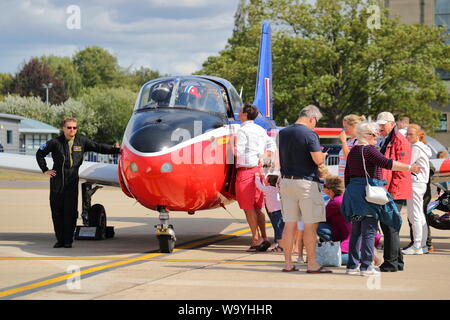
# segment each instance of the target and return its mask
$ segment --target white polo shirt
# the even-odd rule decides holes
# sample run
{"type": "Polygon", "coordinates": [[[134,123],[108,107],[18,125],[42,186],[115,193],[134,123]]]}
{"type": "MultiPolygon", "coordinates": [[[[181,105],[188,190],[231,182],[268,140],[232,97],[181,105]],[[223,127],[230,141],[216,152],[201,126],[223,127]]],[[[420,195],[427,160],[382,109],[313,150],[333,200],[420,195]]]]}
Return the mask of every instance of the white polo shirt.
{"type": "Polygon", "coordinates": [[[253,120],[249,120],[241,124],[241,126],[237,133],[236,150],[235,148],[237,161],[236,166],[239,167],[249,167],[247,168],[258,166],[260,158],[262,158],[266,150],[269,151],[275,152],[276,148],[276,145],[274,140],[268,136],[266,130],[259,125],[255,124],[253,120]]]}

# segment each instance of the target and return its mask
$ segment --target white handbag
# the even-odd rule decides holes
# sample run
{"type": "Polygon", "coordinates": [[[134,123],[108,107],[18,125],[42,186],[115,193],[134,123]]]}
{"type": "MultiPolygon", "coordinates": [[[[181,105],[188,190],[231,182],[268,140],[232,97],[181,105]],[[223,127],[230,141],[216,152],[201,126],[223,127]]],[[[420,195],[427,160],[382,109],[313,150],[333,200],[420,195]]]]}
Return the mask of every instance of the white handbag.
{"type": "Polygon", "coordinates": [[[367,184],[365,188],[366,194],[366,198],[365,196],[366,201],[380,205],[383,205],[389,202],[386,189],[382,186],[372,186],[369,184],[368,177],[370,177],[367,172],[365,163],[364,154],[363,155],[364,146],[362,149],[362,154],[363,164],[365,172],[367,184]]]}

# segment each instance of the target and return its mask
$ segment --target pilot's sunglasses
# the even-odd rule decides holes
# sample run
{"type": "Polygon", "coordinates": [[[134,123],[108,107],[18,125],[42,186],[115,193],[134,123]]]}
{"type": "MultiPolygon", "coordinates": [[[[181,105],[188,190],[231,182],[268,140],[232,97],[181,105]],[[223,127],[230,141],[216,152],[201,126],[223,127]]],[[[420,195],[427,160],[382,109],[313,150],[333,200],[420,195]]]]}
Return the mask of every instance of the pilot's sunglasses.
{"type": "Polygon", "coordinates": [[[70,130],[72,129],[75,130],[78,128],[76,126],[72,127],[68,126],[66,128],[70,130]]]}

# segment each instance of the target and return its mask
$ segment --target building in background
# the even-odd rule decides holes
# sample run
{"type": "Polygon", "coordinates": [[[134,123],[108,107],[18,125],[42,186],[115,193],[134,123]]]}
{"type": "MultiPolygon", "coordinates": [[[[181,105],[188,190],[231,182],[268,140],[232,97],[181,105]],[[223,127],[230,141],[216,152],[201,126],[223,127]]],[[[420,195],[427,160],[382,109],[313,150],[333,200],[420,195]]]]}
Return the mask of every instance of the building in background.
{"type": "Polygon", "coordinates": [[[44,143],[60,133],[59,129],[42,122],[20,116],[9,114],[0,113],[0,145],[1,143],[0,151],[16,153],[35,154],[38,148],[44,143]]]}
{"type": "MultiPolygon", "coordinates": [[[[450,33],[450,0],[384,0],[385,7],[389,9],[391,17],[398,17],[402,23],[411,24],[421,24],[441,26],[447,29],[447,33],[450,33]]],[[[434,103],[429,103],[433,108],[441,112],[440,125],[435,134],[435,138],[448,148],[450,148],[450,104],[444,105],[438,105],[434,103]]],[[[450,72],[445,72],[441,70],[436,70],[437,74],[445,81],[450,94],[450,72]]],[[[450,45],[450,41],[446,42],[450,45]]]]}

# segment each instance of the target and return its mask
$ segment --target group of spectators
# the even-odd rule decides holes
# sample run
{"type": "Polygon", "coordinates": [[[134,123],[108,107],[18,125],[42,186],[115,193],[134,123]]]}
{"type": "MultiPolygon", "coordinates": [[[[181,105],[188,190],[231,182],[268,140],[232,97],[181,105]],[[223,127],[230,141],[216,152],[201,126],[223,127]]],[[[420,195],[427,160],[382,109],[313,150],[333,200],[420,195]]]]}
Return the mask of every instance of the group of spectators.
{"type": "Polygon", "coordinates": [[[316,241],[341,241],[342,263],[347,265],[347,274],[377,275],[381,272],[394,272],[404,270],[403,255],[428,253],[433,250],[425,213],[430,197],[430,163],[431,151],[426,144],[425,133],[418,124],[410,124],[407,118],[401,118],[397,124],[391,112],[381,112],[375,122],[367,121],[363,116],[349,115],[343,118],[344,129],[340,135],[342,146],[337,176],[331,175],[324,164],[327,154],[322,152],[318,136],[313,130],[323,115],[316,106],[310,105],[302,109],[296,122],[280,131],[277,138],[279,155],[280,174],[269,174],[265,180],[261,164],[262,156],[271,157],[278,147],[262,128],[252,121],[258,116],[258,108],[247,103],[241,110],[239,115],[242,125],[237,134],[236,152],[237,160],[236,194],[240,208],[244,210],[252,232],[252,241],[248,252],[266,251],[271,245],[267,238],[263,210],[265,197],[268,214],[274,229],[276,245],[271,250],[283,252],[285,260],[283,272],[298,271],[292,260],[293,251],[296,246],[301,260],[304,246],[307,256],[307,273],[329,273],[333,272],[316,263],[316,241]],[[368,202],[365,198],[367,184],[386,187],[389,202],[383,205],[368,202]],[[406,205],[411,233],[411,243],[401,250],[399,232],[402,222],[400,211],[406,205]],[[384,236],[383,262],[375,255],[375,248],[379,245],[381,236],[380,230],[384,236]],[[330,199],[325,206],[323,193],[330,199]]]}

